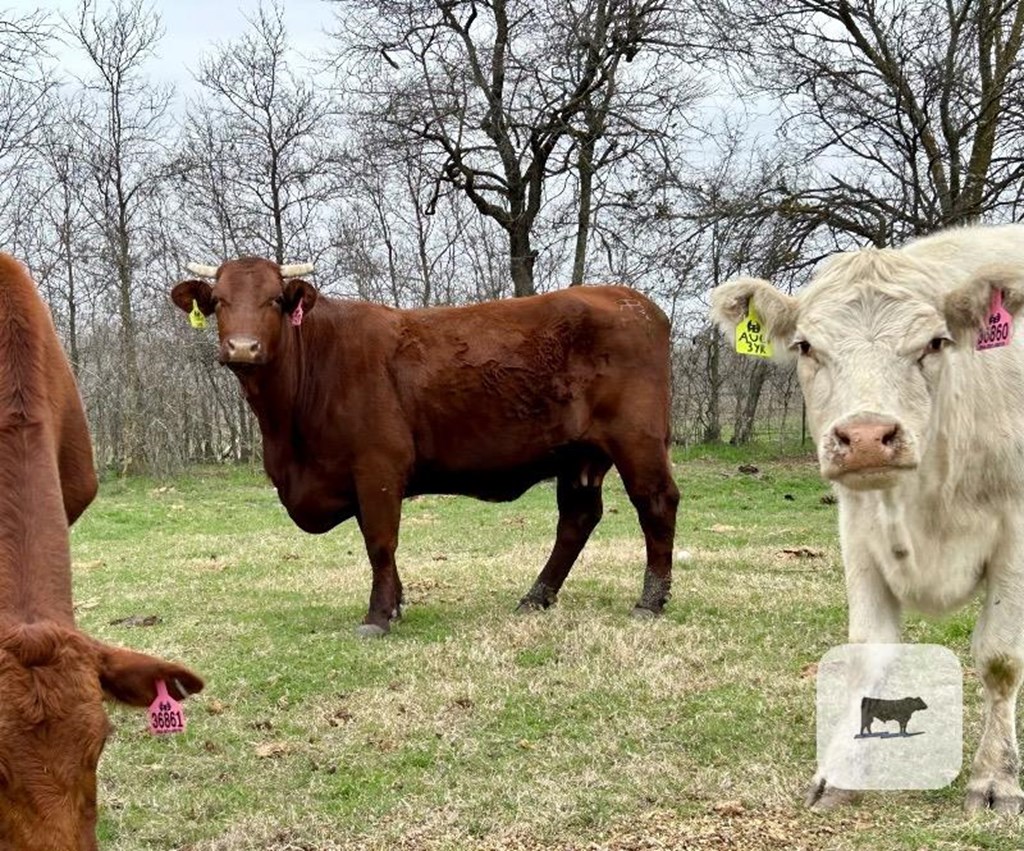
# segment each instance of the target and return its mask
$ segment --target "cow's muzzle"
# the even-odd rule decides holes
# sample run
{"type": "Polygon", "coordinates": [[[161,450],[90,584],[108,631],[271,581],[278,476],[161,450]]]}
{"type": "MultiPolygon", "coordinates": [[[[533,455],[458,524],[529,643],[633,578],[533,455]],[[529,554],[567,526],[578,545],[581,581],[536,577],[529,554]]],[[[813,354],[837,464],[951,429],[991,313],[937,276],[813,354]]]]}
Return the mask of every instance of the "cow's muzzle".
{"type": "Polygon", "coordinates": [[[855,487],[869,489],[891,486],[900,472],[915,468],[918,462],[913,442],[899,422],[892,417],[871,413],[861,413],[838,421],[831,428],[822,442],[820,457],[822,474],[827,478],[855,487]]]}
{"type": "Polygon", "coordinates": [[[220,347],[219,359],[222,364],[260,364],[265,362],[265,351],[261,343],[255,338],[247,336],[236,335],[223,340],[220,347]]]}

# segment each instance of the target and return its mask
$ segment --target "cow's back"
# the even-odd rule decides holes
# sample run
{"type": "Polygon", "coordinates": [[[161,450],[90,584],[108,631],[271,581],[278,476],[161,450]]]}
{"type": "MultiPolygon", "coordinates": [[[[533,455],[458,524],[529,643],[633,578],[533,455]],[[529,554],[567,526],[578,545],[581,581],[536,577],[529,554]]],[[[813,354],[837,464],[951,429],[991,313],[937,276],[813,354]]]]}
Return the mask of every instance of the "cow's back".
{"type": "Polygon", "coordinates": [[[455,469],[498,469],[528,462],[558,446],[581,440],[602,441],[610,422],[632,417],[639,428],[656,430],[667,437],[669,392],[669,324],[661,310],[642,295],[623,287],[584,287],[528,298],[463,307],[404,312],[399,323],[392,368],[404,415],[413,432],[419,462],[455,469]]]}
{"type": "Polygon", "coordinates": [[[912,241],[903,246],[899,251],[913,258],[930,263],[940,264],[945,272],[936,283],[950,287],[957,285],[981,267],[994,263],[1014,265],[1024,269],[1024,224],[1007,224],[999,226],[970,226],[946,229],[912,241]]]}
{"type": "MultiPolygon", "coordinates": [[[[10,256],[0,253],[0,362],[5,366],[0,371],[0,453],[5,461],[0,468],[0,594],[17,618],[48,618],[72,624],[70,572],[66,515],[60,484],[60,449],[67,401],[65,377],[68,368],[48,311],[23,267],[10,256]],[[25,564],[37,568],[29,575],[21,568],[25,564]]],[[[74,401],[78,399],[73,383],[74,401]]]]}

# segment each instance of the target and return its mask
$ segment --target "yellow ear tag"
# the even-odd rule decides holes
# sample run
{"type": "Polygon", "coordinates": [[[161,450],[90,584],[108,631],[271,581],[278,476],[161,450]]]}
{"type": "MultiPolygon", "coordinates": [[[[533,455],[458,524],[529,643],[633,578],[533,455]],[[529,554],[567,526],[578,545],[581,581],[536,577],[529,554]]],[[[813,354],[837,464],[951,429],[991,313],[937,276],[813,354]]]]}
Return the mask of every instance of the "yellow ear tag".
{"type": "Polygon", "coordinates": [[[198,306],[197,302],[194,298],[192,304],[192,309],[188,315],[189,321],[192,327],[198,329],[202,329],[206,327],[206,318],[198,306]]]}
{"type": "Polygon", "coordinates": [[[772,357],[773,348],[764,331],[761,321],[754,308],[753,299],[750,298],[747,315],[736,327],[736,351],[741,354],[766,358],[772,357]]]}

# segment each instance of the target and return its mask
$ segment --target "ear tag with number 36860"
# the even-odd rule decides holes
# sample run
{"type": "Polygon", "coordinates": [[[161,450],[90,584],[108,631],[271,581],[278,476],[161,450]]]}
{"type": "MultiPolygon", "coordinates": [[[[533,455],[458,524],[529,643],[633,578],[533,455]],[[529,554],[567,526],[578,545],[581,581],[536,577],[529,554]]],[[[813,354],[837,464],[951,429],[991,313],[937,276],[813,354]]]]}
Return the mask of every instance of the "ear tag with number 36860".
{"type": "Polygon", "coordinates": [[[181,704],[168,694],[165,681],[161,680],[156,683],[157,689],[157,697],[150,705],[148,710],[149,724],[149,732],[155,735],[182,733],[185,729],[185,718],[181,704]]]}
{"type": "Polygon", "coordinates": [[[1013,316],[1003,305],[1003,291],[995,288],[992,292],[989,313],[985,324],[978,334],[976,345],[976,350],[984,350],[1006,346],[1011,342],[1013,331],[1013,316]]]}
{"type": "Polygon", "coordinates": [[[736,351],[741,354],[766,358],[772,357],[773,348],[764,331],[761,321],[754,308],[753,299],[749,299],[747,316],[742,319],[736,327],[735,339],[736,351]]]}

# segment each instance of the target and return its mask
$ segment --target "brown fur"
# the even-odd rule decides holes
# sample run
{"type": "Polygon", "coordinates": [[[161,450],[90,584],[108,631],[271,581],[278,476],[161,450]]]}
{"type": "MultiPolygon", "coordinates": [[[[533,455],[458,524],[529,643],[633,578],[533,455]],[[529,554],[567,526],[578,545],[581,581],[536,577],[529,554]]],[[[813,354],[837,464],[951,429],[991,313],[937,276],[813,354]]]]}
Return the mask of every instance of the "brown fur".
{"type": "Polygon", "coordinates": [[[0,664],[0,849],[81,851],[95,848],[96,796],[95,770],[109,726],[102,704],[104,690],[134,705],[145,705],[155,697],[155,680],[166,679],[178,697],[175,677],[192,693],[202,688],[202,681],[183,667],[101,644],[76,631],[72,610],[68,524],[84,510],[96,488],[89,437],[79,396],[47,310],[23,268],[9,256],[0,255],[0,458],[0,664]]]}
{"type": "Polygon", "coordinates": [[[601,514],[600,481],[615,463],[638,512],[647,541],[649,582],[639,606],[658,613],[668,596],[677,494],[669,466],[669,324],[659,308],[640,294],[623,287],[580,287],[535,297],[463,307],[397,310],[373,304],[320,297],[307,281],[283,281],[275,263],[247,257],[220,266],[214,287],[198,279],[178,283],[171,296],[187,312],[195,301],[207,314],[217,311],[222,361],[233,366],[263,433],[265,467],[293,520],[307,532],[324,532],[350,517],[358,517],[374,571],[367,625],[383,631],[399,610],[402,589],[394,562],[402,498],[418,493],[455,493],[500,501],[514,499],[541,479],[558,478],[559,527],[552,555],[523,606],[549,606],[601,514]],[[287,317],[301,298],[306,313],[301,328],[292,327],[287,317]],[[251,364],[234,361],[236,348],[256,353],[251,364]]]}

